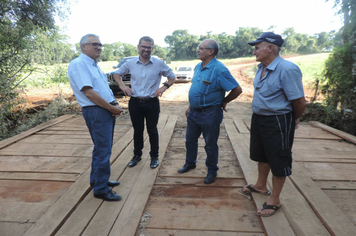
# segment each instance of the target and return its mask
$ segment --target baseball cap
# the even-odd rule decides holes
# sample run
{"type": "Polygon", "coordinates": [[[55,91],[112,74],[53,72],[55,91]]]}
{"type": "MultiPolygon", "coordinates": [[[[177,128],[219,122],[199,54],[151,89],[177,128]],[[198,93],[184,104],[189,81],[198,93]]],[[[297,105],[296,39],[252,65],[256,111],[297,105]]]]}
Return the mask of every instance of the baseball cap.
{"type": "Polygon", "coordinates": [[[249,45],[253,46],[258,43],[262,42],[266,42],[274,44],[280,47],[283,45],[284,41],[281,36],[272,32],[263,32],[258,38],[257,40],[248,42],[249,45]]]}

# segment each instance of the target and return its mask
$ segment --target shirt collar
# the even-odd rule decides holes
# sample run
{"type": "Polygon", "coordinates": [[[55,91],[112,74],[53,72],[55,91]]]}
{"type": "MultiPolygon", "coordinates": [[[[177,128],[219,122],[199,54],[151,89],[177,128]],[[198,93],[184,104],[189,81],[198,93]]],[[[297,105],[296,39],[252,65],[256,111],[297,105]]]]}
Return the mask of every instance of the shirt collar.
{"type": "Polygon", "coordinates": [[[280,61],[282,61],[282,58],[278,55],[272,62],[271,64],[267,66],[267,69],[272,70],[274,70],[276,68],[280,61]]]}
{"type": "Polygon", "coordinates": [[[154,64],[153,63],[152,57],[153,58],[151,55],[149,61],[146,63],[142,63],[144,62],[140,61],[140,57],[138,56],[136,60],[136,63],[146,64],[150,63],[154,64]]]}
{"type": "Polygon", "coordinates": [[[203,63],[201,61],[201,68],[203,69],[207,68],[205,69],[207,69],[211,67],[216,61],[217,60],[215,56],[204,68],[202,68],[203,63]]]}
{"type": "MultiPolygon", "coordinates": [[[[268,70],[272,70],[272,71],[276,68],[279,63],[279,62],[283,60],[280,56],[279,54],[267,67],[268,70]]],[[[260,63],[258,66],[259,68],[262,67],[263,67],[263,63],[260,63]]]]}
{"type": "Polygon", "coordinates": [[[90,65],[97,66],[97,61],[94,60],[88,56],[83,53],[81,53],[80,56],[81,59],[86,63],[90,65]]]}

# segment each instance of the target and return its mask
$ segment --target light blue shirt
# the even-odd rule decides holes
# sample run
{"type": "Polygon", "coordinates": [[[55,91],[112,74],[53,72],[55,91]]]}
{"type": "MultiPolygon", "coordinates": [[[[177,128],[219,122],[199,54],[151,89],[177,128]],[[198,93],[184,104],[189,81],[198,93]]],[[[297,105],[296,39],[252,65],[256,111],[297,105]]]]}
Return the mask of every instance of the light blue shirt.
{"type": "Polygon", "coordinates": [[[118,69],[115,73],[121,76],[126,74],[131,73],[131,88],[133,91],[132,97],[154,97],[154,93],[160,87],[161,79],[161,75],[169,78],[167,79],[175,78],[175,75],[170,67],[163,61],[157,58],[151,56],[149,61],[145,64],[139,60],[138,56],[129,60],[118,69]]]}
{"type": "Polygon", "coordinates": [[[101,70],[98,66],[96,61],[95,61],[86,55],[81,52],[80,56],[70,62],[68,69],[68,75],[71,86],[74,94],[78,102],[81,107],[97,105],[87,98],[82,90],[86,86],[91,87],[96,92],[106,101],[110,103],[111,102],[116,100],[108,84],[107,77],[101,70]]]}
{"type": "Polygon", "coordinates": [[[229,91],[239,86],[238,82],[235,79],[231,74],[229,70],[219,61],[214,57],[203,69],[202,62],[196,65],[194,71],[194,75],[192,79],[192,84],[189,91],[189,102],[191,107],[197,109],[222,104],[226,91],[229,91]]]}
{"type": "Polygon", "coordinates": [[[255,89],[252,104],[252,108],[253,112],[259,115],[282,115],[293,111],[292,104],[292,100],[300,98],[304,96],[304,93],[302,81],[302,73],[297,65],[278,56],[271,64],[269,64],[265,70],[266,74],[262,79],[260,79],[263,68],[263,63],[259,64],[253,84],[255,89]]]}

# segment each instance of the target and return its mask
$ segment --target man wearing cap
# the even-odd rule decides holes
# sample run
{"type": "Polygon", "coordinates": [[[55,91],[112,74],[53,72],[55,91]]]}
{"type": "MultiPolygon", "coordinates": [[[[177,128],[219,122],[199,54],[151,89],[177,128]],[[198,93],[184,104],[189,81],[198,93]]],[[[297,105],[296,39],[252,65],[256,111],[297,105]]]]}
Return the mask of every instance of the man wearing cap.
{"type": "Polygon", "coordinates": [[[291,152],[294,136],[295,127],[299,121],[299,117],[303,114],[306,106],[302,82],[302,74],[298,66],[291,62],[283,59],[279,56],[280,48],[284,42],[281,36],[270,32],[263,32],[256,41],[247,42],[248,44],[255,47],[254,54],[257,61],[261,62],[258,66],[255,78],[253,82],[254,88],[254,94],[252,104],[253,113],[251,122],[250,151],[250,159],[258,162],[258,178],[256,184],[251,184],[242,188],[243,194],[251,194],[251,192],[256,192],[270,197],[269,198],[256,213],[261,216],[272,216],[281,206],[279,197],[285,181],[286,177],[292,174],[292,152],[291,152]],[[271,193],[267,188],[267,179],[270,169],[272,173],[273,192],[271,193]]]}

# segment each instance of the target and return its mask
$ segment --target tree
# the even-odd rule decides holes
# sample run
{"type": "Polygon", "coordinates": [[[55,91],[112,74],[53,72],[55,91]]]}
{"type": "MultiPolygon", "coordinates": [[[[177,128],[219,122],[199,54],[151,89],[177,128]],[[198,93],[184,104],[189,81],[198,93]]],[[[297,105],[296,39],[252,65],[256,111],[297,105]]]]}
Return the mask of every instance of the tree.
{"type": "Polygon", "coordinates": [[[54,24],[54,15],[64,15],[67,5],[66,0],[47,0],[37,1],[33,0],[29,1],[23,0],[0,0],[0,117],[1,123],[0,132],[0,136],[6,133],[12,120],[15,119],[14,115],[12,111],[20,102],[19,95],[22,92],[21,87],[21,81],[35,69],[31,67],[31,61],[34,50],[40,46],[36,39],[35,35],[50,29],[55,29],[54,24]]]}
{"type": "Polygon", "coordinates": [[[194,35],[190,35],[187,30],[175,30],[171,36],[167,36],[165,37],[165,41],[169,46],[170,51],[169,51],[168,55],[177,60],[182,59],[192,59],[196,57],[196,49],[199,44],[199,40],[198,36],[194,35]]]}
{"type": "Polygon", "coordinates": [[[153,54],[159,57],[160,58],[165,59],[166,57],[166,52],[163,48],[158,45],[155,45],[154,49],[153,54]]]}
{"type": "Polygon", "coordinates": [[[252,28],[248,27],[244,28],[240,27],[239,30],[236,31],[236,35],[234,41],[234,48],[237,53],[237,55],[241,57],[248,56],[252,56],[254,49],[254,48],[250,46],[247,42],[256,40],[256,37],[257,39],[259,35],[261,35],[263,31],[261,29],[254,27],[252,28]]]}

